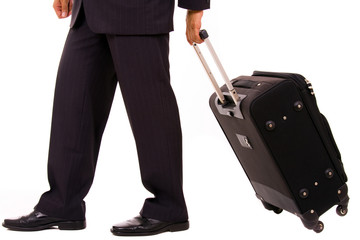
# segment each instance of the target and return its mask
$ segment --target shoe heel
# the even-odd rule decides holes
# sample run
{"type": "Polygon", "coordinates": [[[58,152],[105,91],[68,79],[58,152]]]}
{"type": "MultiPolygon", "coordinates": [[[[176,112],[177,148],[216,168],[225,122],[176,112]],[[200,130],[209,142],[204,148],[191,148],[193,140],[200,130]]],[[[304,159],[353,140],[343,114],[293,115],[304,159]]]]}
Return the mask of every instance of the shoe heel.
{"type": "Polygon", "coordinates": [[[180,223],[174,224],[169,227],[169,231],[172,232],[182,231],[190,229],[189,228],[189,222],[183,222],[185,223],[180,223]]]}
{"type": "Polygon", "coordinates": [[[70,221],[68,222],[62,222],[58,224],[58,229],[61,230],[78,230],[85,229],[86,227],[86,221],[70,221]]]}

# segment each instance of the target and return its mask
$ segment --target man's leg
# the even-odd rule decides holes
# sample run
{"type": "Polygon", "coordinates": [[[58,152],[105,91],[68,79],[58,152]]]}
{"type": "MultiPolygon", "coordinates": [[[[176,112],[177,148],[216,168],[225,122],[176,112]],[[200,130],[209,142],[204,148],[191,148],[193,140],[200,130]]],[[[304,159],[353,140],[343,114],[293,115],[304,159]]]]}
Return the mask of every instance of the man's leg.
{"type": "Polygon", "coordinates": [[[55,226],[60,229],[69,230],[82,229],[86,227],[85,216],[85,204],[83,200],[92,185],[101,139],[108,117],[117,83],[111,55],[106,36],[93,33],[88,26],[82,9],[75,27],[70,30],[63,52],[59,67],[54,99],[48,166],[48,177],[50,185],[50,190],[43,194],[34,211],[28,215],[15,219],[5,219],[3,226],[12,230],[41,230],[55,226]]]}
{"type": "Polygon", "coordinates": [[[85,220],[85,204],[83,200],[92,185],[101,140],[111,106],[117,82],[110,52],[105,35],[94,34],[88,27],[83,10],[76,28],[70,30],[64,49],[59,68],[55,92],[48,164],[48,176],[51,190],[44,193],[35,209],[49,216],[73,220],[85,220]]]}
{"type": "Polygon", "coordinates": [[[187,222],[188,216],[182,188],[182,139],[180,122],[177,104],[170,82],[168,54],[169,50],[169,34],[150,36],[119,36],[109,35],[108,39],[115,66],[116,72],[136,142],[141,173],[142,181],[145,188],[154,194],[154,198],[148,198],[145,202],[140,216],[167,222],[187,222]]]}

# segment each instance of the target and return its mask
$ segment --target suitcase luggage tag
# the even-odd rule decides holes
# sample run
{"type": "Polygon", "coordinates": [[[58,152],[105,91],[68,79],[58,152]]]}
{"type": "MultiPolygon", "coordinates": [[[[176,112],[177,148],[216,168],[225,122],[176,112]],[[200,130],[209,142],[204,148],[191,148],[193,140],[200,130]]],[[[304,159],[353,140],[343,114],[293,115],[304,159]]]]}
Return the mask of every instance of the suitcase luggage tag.
{"type": "Polygon", "coordinates": [[[228,89],[228,92],[222,92],[216,81],[214,76],[211,71],[208,65],[197,44],[193,42],[193,46],[204,68],[208,75],[218,97],[215,100],[215,104],[220,114],[241,119],[244,119],[243,115],[241,111],[241,104],[242,100],[246,98],[246,95],[240,94],[237,93],[229,79],[210,41],[208,38],[209,36],[206,30],[200,30],[200,36],[204,41],[210,52],[223,78],[228,89]]]}

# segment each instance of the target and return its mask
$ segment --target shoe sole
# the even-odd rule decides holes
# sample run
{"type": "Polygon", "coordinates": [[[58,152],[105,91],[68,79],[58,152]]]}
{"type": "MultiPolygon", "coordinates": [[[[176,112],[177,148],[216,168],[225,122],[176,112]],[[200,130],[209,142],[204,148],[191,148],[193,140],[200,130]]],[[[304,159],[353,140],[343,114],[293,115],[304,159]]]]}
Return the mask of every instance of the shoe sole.
{"type": "Polygon", "coordinates": [[[6,225],[8,224],[3,223],[2,226],[9,229],[9,230],[20,231],[38,231],[42,230],[49,229],[56,227],[60,230],[81,230],[86,228],[86,221],[68,221],[64,222],[56,222],[38,226],[32,227],[25,227],[6,225]]]}
{"type": "Polygon", "coordinates": [[[119,236],[149,236],[158,234],[166,232],[175,232],[187,230],[189,229],[189,222],[182,222],[184,223],[180,223],[172,224],[162,228],[155,231],[147,232],[124,232],[118,231],[111,229],[111,231],[114,235],[119,236]]]}

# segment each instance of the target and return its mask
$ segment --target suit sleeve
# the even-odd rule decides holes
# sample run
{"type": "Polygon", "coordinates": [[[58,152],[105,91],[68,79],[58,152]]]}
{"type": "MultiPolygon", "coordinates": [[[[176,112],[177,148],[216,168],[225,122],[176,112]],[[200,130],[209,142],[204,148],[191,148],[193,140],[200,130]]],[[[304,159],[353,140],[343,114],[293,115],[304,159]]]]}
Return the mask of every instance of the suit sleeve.
{"type": "Polygon", "coordinates": [[[178,5],[179,7],[191,10],[202,10],[209,9],[210,7],[210,0],[178,0],[178,5]]]}

